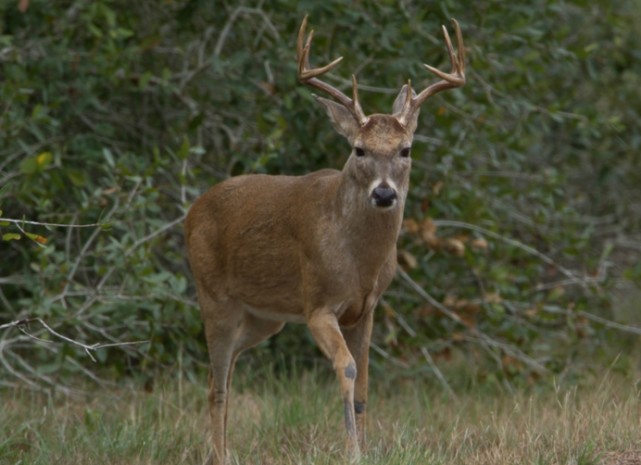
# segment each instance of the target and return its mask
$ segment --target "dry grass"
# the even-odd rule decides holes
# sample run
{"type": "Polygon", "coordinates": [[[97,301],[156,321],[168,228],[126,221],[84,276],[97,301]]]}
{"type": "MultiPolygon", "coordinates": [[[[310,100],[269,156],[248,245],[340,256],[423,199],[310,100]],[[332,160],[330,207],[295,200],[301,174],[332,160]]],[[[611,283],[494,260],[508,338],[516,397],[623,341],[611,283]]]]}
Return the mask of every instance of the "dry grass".
{"type": "MultiPolygon", "coordinates": [[[[434,387],[404,382],[393,395],[373,390],[369,406],[370,417],[368,449],[362,460],[362,465],[385,464],[476,464],[641,465],[641,395],[638,385],[631,381],[608,379],[585,389],[548,389],[545,393],[508,395],[504,393],[464,392],[455,401],[434,387]]],[[[0,391],[0,464],[125,464],[129,465],[166,464],[201,464],[207,452],[205,441],[208,424],[205,411],[205,385],[168,382],[151,393],[129,387],[95,392],[78,398],[50,399],[24,391],[0,391]]],[[[335,384],[318,381],[319,375],[306,374],[290,382],[270,379],[253,388],[245,387],[233,395],[230,413],[230,443],[233,464],[330,464],[345,463],[341,453],[343,436],[340,404],[335,384]]]]}

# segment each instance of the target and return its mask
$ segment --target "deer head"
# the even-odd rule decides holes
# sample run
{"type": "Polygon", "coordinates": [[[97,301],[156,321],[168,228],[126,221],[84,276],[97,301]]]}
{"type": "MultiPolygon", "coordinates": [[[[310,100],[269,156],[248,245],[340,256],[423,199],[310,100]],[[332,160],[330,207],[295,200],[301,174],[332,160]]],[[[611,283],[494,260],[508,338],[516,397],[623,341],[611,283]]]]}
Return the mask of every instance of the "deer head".
{"type": "Polygon", "coordinates": [[[324,106],[335,130],[346,138],[353,149],[342,172],[366,195],[371,206],[381,210],[390,210],[397,206],[402,209],[407,194],[411,164],[411,148],[421,105],[429,97],[444,90],[465,85],[465,52],[461,30],[457,21],[453,19],[459,53],[455,56],[447,29],[443,25],[443,31],[452,67],[451,73],[445,73],[428,65],[423,66],[442,79],[417,94],[412,88],[410,81],[402,87],[393,105],[392,114],[374,114],[366,116],[358,100],[358,89],[356,77],[352,75],[352,98],[348,97],[339,90],[318,78],[338,65],[342,59],[341,57],[320,68],[310,68],[309,61],[313,29],[305,39],[307,20],[306,15],[299,30],[297,41],[298,77],[300,81],[330,95],[335,101],[315,96],[316,100],[324,106]]]}

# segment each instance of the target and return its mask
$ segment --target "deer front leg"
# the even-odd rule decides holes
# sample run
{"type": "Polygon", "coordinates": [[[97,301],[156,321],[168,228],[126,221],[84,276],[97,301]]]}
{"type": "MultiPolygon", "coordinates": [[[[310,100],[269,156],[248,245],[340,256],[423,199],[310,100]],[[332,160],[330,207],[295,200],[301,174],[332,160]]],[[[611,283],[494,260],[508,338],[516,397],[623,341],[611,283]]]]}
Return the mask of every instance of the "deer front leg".
{"type": "Polygon", "coordinates": [[[368,371],[369,349],[373,324],[373,308],[368,310],[361,320],[356,326],[344,329],[343,332],[348,348],[355,359],[357,371],[357,376],[355,382],[354,407],[359,444],[361,449],[365,448],[366,409],[368,397],[368,371]]]}
{"type": "Polygon", "coordinates": [[[357,372],[356,364],[348,348],[341,332],[335,315],[330,310],[323,310],[313,314],[308,319],[307,323],[314,338],[325,355],[332,361],[339,383],[343,401],[346,431],[347,435],[346,442],[347,453],[352,461],[358,460],[360,456],[354,406],[354,389],[357,372]]]}

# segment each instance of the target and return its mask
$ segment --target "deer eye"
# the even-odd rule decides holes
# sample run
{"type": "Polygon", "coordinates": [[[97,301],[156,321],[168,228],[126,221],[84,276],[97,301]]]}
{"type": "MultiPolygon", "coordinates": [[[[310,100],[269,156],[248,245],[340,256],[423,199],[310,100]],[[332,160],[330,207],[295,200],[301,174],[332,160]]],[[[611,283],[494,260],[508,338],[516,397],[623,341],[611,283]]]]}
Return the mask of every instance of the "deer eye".
{"type": "Polygon", "coordinates": [[[408,146],[407,148],[403,148],[400,152],[400,156],[404,158],[406,158],[410,156],[411,150],[408,146]]]}
{"type": "Polygon", "coordinates": [[[357,147],[355,147],[354,150],[355,150],[355,154],[357,157],[361,157],[365,156],[365,152],[363,148],[357,147]]]}

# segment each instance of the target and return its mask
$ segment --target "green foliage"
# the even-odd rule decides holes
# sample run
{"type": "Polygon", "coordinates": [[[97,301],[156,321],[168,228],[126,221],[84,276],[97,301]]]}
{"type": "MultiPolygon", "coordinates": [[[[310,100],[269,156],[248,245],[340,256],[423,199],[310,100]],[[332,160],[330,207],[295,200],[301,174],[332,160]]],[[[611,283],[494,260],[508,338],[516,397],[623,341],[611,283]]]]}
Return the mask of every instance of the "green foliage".
{"type": "MultiPolygon", "coordinates": [[[[318,65],[343,54],[345,61],[328,79],[347,90],[351,71],[358,73],[365,112],[388,112],[400,86],[410,77],[417,88],[433,79],[420,64],[424,62],[446,69],[449,65],[438,26],[454,16],[461,22],[468,51],[468,83],[463,89],[436,96],[424,106],[413,150],[414,166],[406,226],[399,245],[403,274],[387,294],[376,325],[376,368],[394,363],[430,377],[436,365],[425,364],[424,349],[433,355],[439,367],[463,358],[480,379],[533,381],[544,373],[565,373],[578,354],[599,353],[608,332],[589,315],[617,319],[617,306],[611,291],[620,278],[638,282],[641,218],[639,213],[641,136],[635,131],[640,115],[641,66],[635,40],[641,17],[633,2],[480,2],[469,8],[449,1],[429,6],[419,2],[267,2],[258,7],[190,0],[159,2],[50,2],[32,0],[24,13],[11,2],[0,5],[0,102],[0,217],[13,220],[0,222],[0,321],[5,322],[32,316],[45,317],[57,330],[85,342],[149,341],[145,345],[98,350],[98,359],[116,375],[178,364],[190,370],[206,357],[186,261],[180,223],[190,203],[210,185],[228,176],[249,172],[298,174],[325,167],[341,167],[349,150],[295,77],[294,42],[298,24],[306,11],[316,32],[311,60],[318,65]],[[99,225],[64,229],[31,224],[21,219],[50,224],[99,225]]],[[[89,361],[80,347],[39,344],[13,329],[3,334],[7,365],[25,379],[46,379],[23,368],[24,356],[35,366],[84,371],[89,361]]],[[[319,356],[297,326],[262,346],[255,354],[295,353],[303,359],[319,356]]]]}

